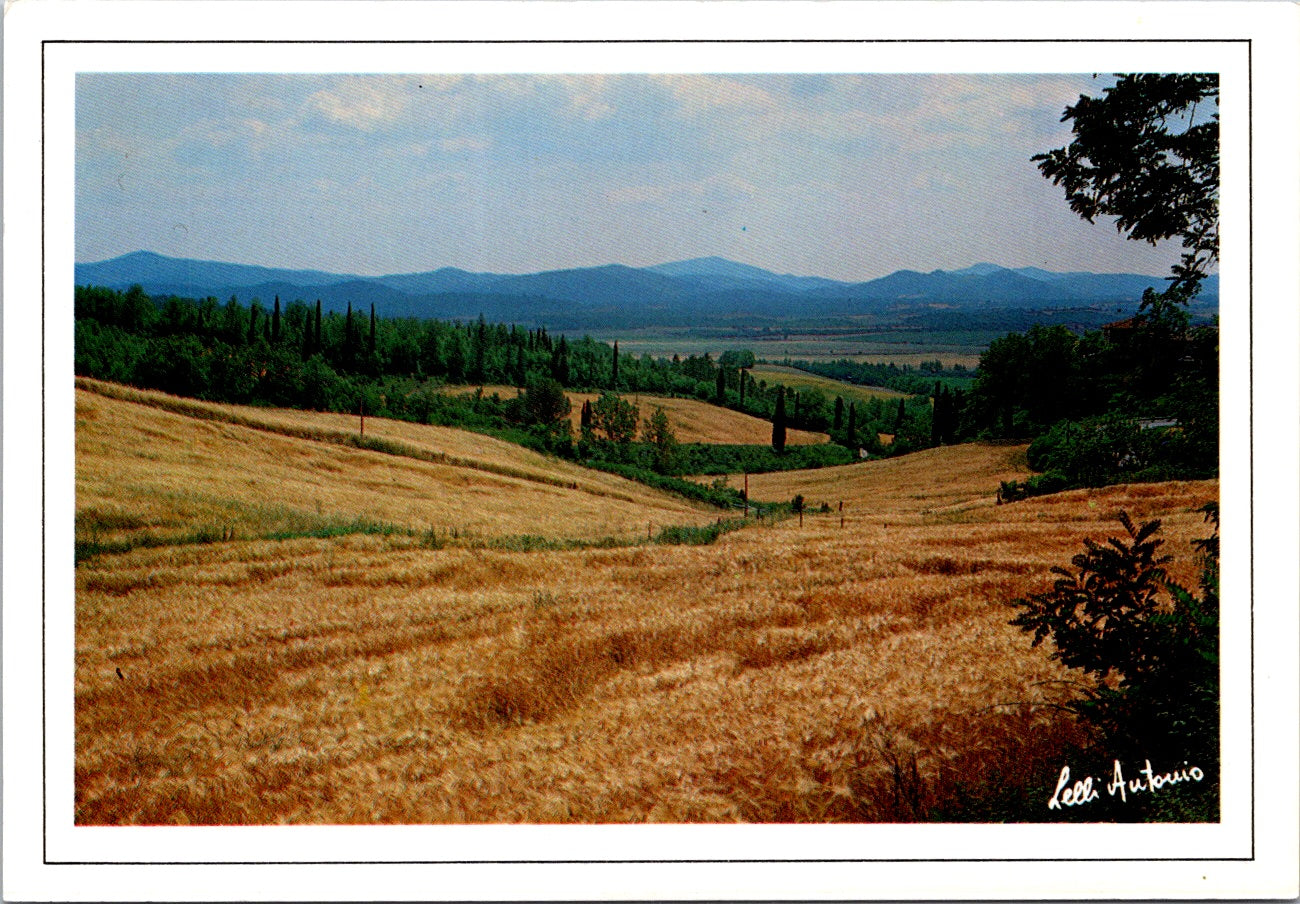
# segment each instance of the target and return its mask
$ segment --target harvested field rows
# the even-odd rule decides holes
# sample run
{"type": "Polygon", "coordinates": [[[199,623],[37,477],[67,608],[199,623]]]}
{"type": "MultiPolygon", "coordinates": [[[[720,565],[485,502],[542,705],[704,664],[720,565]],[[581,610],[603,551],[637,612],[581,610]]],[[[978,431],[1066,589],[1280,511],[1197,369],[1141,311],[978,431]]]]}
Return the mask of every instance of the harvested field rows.
{"type": "Polygon", "coordinates": [[[137,394],[145,404],[78,390],[76,399],[78,538],[118,541],[146,533],[158,536],[250,537],[361,526],[498,538],[518,534],[565,540],[644,536],[648,525],[706,524],[717,515],[630,481],[564,463],[497,440],[461,431],[367,418],[367,439],[397,441],[432,461],[339,444],[357,422],[337,415],[176,402],[194,406],[205,416],[194,417],[155,407],[174,402],[161,394],[137,394]]]}
{"type": "MultiPolygon", "coordinates": [[[[94,557],[77,569],[76,816],[78,823],[385,823],[912,820],[929,816],[952,796],[956,777],[994,781],[1027,771],[1054,776],[1058,746],[1081,735],[1050,705],[1043,684],[1064,674],[1010,625],[1007,600],[1050,584],[1050,566],[1067,563],[1084,538],[1111,535],[1117,510],[1165,517],[1169,552],[1188,562],[1191,539],[1205,533],[1194,507],[1217,496],[1216,482],[1119,487],[993,506],[998,477],[1023,476],[1023,447],[965,446],[846,468],[750,478],[754,495],[847,501],[844,528],[838,511],[748,527],[709,545],[524,551],[422,547],[405,537],[377,535],[221,542],[94,557]]],[[[88,417],[86,459],[78,461],[78,492],[101,508],[120,503],[128,485],[100,472],[132,446],[110,430],[194,430],[196,457],[225,425],[160,423],[139,412],[133,420],[88,417]]],[[[402,517],[400,495],[385,490],[390,457],[346,465],[371,479],[366,510],[402,517]]],[[[536,486],[525,481],[477,497],[509,526],[510,505],[536,486]]],[[[201,464],[170,457],[154,464],[159,471],[201,464]]],[[[262,468],[293,453],[284,448],[257,461],[262,468]]]]}

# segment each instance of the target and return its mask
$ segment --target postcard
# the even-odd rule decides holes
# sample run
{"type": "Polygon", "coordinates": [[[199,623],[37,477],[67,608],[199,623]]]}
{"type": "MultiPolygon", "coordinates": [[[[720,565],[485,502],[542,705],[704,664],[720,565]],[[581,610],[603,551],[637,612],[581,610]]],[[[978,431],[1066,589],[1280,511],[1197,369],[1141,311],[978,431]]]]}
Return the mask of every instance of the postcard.
{"type": "Polygon", "coordinates": [[[1289,4],[710,3],[19,3],[6,10],[4,894],[27,900],[790,899],[1284,897],[1297,895],[1296,692],[1296,9],[1289,4]]]}

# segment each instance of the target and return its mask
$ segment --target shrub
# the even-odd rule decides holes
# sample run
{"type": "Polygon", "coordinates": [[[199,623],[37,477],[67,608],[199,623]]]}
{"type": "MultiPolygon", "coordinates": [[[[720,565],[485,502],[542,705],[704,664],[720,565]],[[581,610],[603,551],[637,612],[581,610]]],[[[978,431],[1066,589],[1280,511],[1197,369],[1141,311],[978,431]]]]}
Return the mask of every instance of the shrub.
{"type": "Polygon", "coordinates": [[[1071,488],[1071,483],[1065,475],[1057,471],[1050,471],[1044,474],[1033,476],[1022,482],[1014,480],[1002,481],[998,496],[1004,502],[1012,502],[1031,497],[1059,492],[1071,488]]]}
{"type": "Polygon", "coordinates": [[[1119,515],[1128,537],[1111,537],[1103,544],[1086,540],[1086,551],[1072,558],[1078,573],[1054,567],[1059,577],[1052,590],[1014,601],[1022,611],[1010,623],[1034,634],[1035,647],[1050,636],[1056,649],[1051,657],[1095,679],[1068,707],[1100,730],[1113,750],[1140,755],[1161,749],[1176,749],[1217,763],[1219,710],[1218,641],[1218,508],[1213,503],[1202,509],[1214,526],[1214,535],[1196,543],[1202,562],[1199,595],[1170,581],[1164,567],[1171,557],[1159,555],[1159,519],[1137,526],[1125,512],[1119,515]]]}

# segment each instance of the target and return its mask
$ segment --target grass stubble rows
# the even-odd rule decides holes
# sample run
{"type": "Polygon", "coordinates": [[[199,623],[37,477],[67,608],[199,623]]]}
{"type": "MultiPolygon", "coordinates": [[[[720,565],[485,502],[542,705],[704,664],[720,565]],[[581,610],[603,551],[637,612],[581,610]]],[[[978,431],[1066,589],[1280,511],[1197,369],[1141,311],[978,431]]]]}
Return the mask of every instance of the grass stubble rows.
{"type": "MultiPolygon", "coordinates": [[[[995,506],[989,488],[1025,472],[1022,446],[961,446],[843,468],[750,477],[754,498],[804,497],[832,511],[726,533],[712,545],[558,549],[428,548],[405,534],[376,532],[156,546],[91,558],[78,565],[76,603],[76,819],[79,824],[504,823],[902,821],[961,816],[960,803],[972,789],[1057,774],[1061,749],[1085,742],[1080,728],[1050,702],[1064,672],[1008,624],[1010,599],[1050,585],[1049,567],[1067,562],[1086,538],[1112,534],[1117,511],[1165,519],[1168,550],[1190,564],[1190,541],[1204,531],[1196,507],[1217,496],[1217,482],[1112,487],[995,506]]],[[[168,458],[192,447],[196,469],[208,468],[201,438],[235,425],[196,421],[156,424],[142,411],[89,414],[107,401],[78,396],[78,505],[116,513],[132,529],[180,514],[166,476],[185,463],[168,458]],[[143,450],[154,456],[155,483],[102,474],[143,450]],[[160,435],[97,452],[91,446],[148,424],[160,435]]],[[[288,436],[292,449],[265,449],[265,461],[314,456],[341,518],[353,493],[379,518],[406,518],[400,461],[346,461],[363,452],[288,436]]],[[[540,536],[592,535],[608,526],[563,500],[564,517],[543,518],[529,492],[548,485],[521,480],[478,494],[473,515],[509,522],[512,505],[540,536]]],[[[238,477],[206,475],[213,499],[233,493],[238,477]]],[[[626,488],[593,499],[613,508],[626,488]]],[[[711,516],[683,505],[677,518],[711,516]]]]}

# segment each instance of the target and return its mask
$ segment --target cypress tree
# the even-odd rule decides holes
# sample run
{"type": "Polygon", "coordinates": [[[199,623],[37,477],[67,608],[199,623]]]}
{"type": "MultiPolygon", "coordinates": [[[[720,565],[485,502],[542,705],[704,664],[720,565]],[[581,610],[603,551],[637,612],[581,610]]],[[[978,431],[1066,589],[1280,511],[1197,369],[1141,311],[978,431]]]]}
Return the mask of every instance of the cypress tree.
{"type": "Polygon", "coordinates": [[[559,342],[553,347],[551,362],[552,378],[563,386],[568,386],[569,379],[568,345],[565,337],[561,335],[559,342]]]}
{"type": "Polygon", "coordinates": [[[516,347],[516,356],[514,370],[514,379],[517,387],[522,388],[526,385],[526,363],[524,346],[521,344],[516,347]]]}
{"type": "Polygon", "coordinates": [[[783,453],[786,442],[785,388],[781,385],[778,389],[773,417],[772,440],[772,446],[776,452],[783,453]]]}
{"type": "Polygon", "coordinates": [[[470,379],[474,382],[483,383],[486,379],[486,361],[487,329],[484,315],[480,313],[477,322],[473,339],[473,352],[474,356],[473,371],[470,379]]]}
{"type": "Polygon", "coordinates": [[[745,405],[746,385],[748,378],[747,372],[743,368],[738,371],[739,381],[739,404],[742,411],[745,405]]]}
{"type": "Polygon", "coordinates": [[[619,360],[620,356],[618,342],[616,339],[613,346],[613,355],[612,374],[610,386],[611,390],[617,392],[619,384],[619,372],[620,364],[619,360]]]}
{"type": "Polygon", "coordinates": [[[843,397],[837,396],[834,405],[833,421],[832,430],[839,431],[843,425],[844,407],[843,397]]]}
{"type": "Polygon", "coordinates": [[[250,346],[254,343],[257,335],[256,331],[257,327],[257,316],[260,309],[258,304],[255,300],[250,307],[250,315],[247,342],[250,346]]]}
{"type": "Polygon", "coordinates": [[[377,327],[375,306],[372,301],[370,308],[370,328],[368,340],[368,353],[373,357],[376,351],[377,327]]]}
{"type": "Polygon", "coordinates": [[[271,326],[271,338],[272,344],[279,344],[282,336],[281,317],[281,310],[279,298],[277,294],[274,298],[274,305],[271,326]]]}
{"type": "Polygon", "coordinates": [[[897,412],[894,427],[894,434],[896,435],[902,431],[905,417],[904,398],[899,398],[897,412]]]}
{"type": "Polygon", "coordinates": [[[725,406],[726,398],[726,386],[725,373],[723,368],[719,367],[716,377],[715,397],[715,401],[718,406],[725,406]]]}
{"type": "Polygon", "coordinates": [[[315,308],[313,350],[314,355],[323,352],[322,329],[322,311],[321,300],[317,298],[315,308]]]}
{"type": "Polygon", "coordinates": [[[345,323],[344,346],[344,360],[345,366],[351,367],[355,358],[356,344],[355,327],[354,327],[352,307],[350,300],[347,306],[345,323]]]}
{"type": "Polygon", "coordinates": [[[846,433],[846,445],[850,448],[856,448],[858,444],[857,436],[856,407],[855,403],[850,403],[848,410],[847,426],[846,433]]]}

